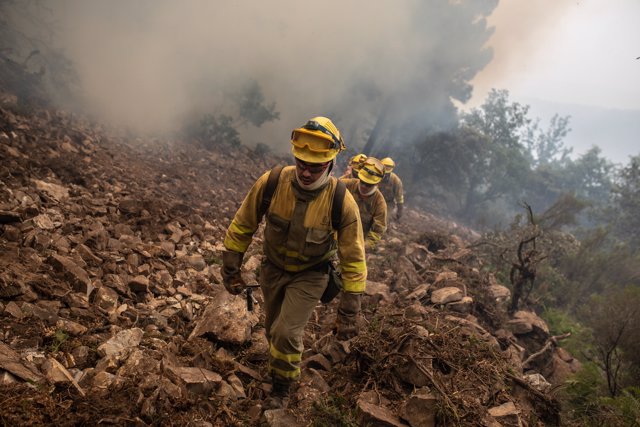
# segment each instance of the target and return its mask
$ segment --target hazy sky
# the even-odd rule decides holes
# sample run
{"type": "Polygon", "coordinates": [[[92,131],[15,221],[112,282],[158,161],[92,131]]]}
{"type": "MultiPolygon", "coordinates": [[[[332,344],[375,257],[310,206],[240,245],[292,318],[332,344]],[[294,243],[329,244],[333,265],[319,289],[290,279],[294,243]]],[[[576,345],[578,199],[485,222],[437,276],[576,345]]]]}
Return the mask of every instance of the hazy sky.
{"type": "Polygon", "coordinates": [[[489,19],[490,24],[495,26],[495,32],[489,44],[494,48],[494,59],[474,80],[474,97],[469,105],[480,105],[490,87],[509,89],[512,100],[532,105],[532,113],[544,114],[550,111],[550,103],[566,104],[566,109],[556,112],[562,115],[572,115],[572,129],[567,142],[577,145],[578,151],[583,151],[587,144],[597,143],[608,157],[623,163],[630,154],[640,154],[640,60],[635,59],[640,56],[640,0],[502,0],[489,19]],[[602,111],[602,120],[597,120],[597,109],[591,109],[588,115],[582,106],[603,107],[612,111],[602,111]],[[618,114],[614,110],[635,109],[637,120],[628,119],[629,112],[618,114]],[[535,100],[546,101],[536,108],[535,100]],[[609,140],[605,135],[616,135],[609,140]]]}

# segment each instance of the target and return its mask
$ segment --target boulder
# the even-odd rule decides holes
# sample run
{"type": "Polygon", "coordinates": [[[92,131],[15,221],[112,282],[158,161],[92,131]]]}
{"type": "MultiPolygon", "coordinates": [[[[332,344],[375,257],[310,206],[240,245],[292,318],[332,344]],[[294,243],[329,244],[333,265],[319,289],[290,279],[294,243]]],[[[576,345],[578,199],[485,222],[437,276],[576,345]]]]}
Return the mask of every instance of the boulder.
{"type": "Polygon", "coordinates": [[[400,413],[402,419],[408,422],[411,427],[435,427],[435,421],[437,410],[437,398],[428,391],[420,390],[411,395],[402,405],[400,413]]]}
{"type": "Polygon", "coordinates": [[[251,341],[251,330],[259,322],[259,306],[254,307],[254,311],[248,312],[247,310],[245,296],[239,295],[235,296],[221,290],[209,302],[200,318],[196,319],[196,325],[189,337],[189,339],[210,334],[214,336],[216,340],[231,344],[243,344],[251,341]]]}
{"type": "Polygon", "coordinates": [[[431,302],[436,305],[445,304],[462,300],[464,296],[464,294],[462,290],[456,287],[445,287],[433,291],[431,295],[431,302]]]}

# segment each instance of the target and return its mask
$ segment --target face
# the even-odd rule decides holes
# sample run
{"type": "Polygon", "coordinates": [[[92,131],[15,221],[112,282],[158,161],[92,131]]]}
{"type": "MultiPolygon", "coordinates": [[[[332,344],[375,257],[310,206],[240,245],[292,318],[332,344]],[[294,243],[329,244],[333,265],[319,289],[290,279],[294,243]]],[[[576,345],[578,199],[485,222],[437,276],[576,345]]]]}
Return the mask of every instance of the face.
{"type": "Polygon", "coordinates": [[[362,181],[360,181],[359,186],[360,187],[359,190],[361,194],[366,194],[372,191],[373,188],[376,187],[376,184],[369,184],[362,181]]]}
{"type": "Polygon", "coordinates": [[[296,158],[295,160],[296,164],[296,173],[299,179],[304,185],[308,185],[312,184],[320,178],[328,167],[331,162],[321,163],[308,163],[296,158]]]}

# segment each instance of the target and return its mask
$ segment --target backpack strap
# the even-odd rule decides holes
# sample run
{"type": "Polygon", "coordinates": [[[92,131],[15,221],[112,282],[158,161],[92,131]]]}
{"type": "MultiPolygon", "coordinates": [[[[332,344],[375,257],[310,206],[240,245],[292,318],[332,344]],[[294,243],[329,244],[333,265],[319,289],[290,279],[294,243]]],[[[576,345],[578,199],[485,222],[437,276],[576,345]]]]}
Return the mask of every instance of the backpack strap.
{"type": "Polygon", "coordinates": [[[331,213],[331,220],[332,226],[336,231],[339,230],[342,216],[342,211],[344,199],[346,191],[346,184],[338,178],[336,188],[334,194],[331,213]]]}
{"type": "MultiPolygon", "coordinates": [[[[275,166],[270,172],[266,183],[258,213],[258,218],[261,219],[268,209],[270,205],[273,195],[278,184],[280,175],[284,167],[282,166],[275,166]]],[[[341,221],[343,204],[346,191],[346,187],[345,183],[338,179],[334,193],[331,214],[331,220],[332,226],[336,231],[339,229],[341,221]]]]}
{"type": "Polygon", "coordinates": [[[278,184],[279,178],[283,168],[283,166],[275,166],[269,173],[266,185],[264,190],[262,200],[258,212],[258,221],[262,218],[267,211],[270,205],[273,195],[278,184]]]}

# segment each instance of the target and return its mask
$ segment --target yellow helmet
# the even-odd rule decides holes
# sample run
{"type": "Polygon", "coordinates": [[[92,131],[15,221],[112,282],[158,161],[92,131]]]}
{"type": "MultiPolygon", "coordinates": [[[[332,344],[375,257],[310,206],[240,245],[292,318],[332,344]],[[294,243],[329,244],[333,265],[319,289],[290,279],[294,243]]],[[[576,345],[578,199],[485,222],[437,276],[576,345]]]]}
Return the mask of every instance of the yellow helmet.
{"type": "Polygon", "coordinates": [[[395,167],[395,162],[389,157],[387,157],[381,160],[381,161],[385,168],[385,172],[388,173],[392,172],[392,171],[395,167]]]}
{"type": "Polygon", "coordinates": [[[377,184],[381,181],[384,176],[385,172],[385,167],[380,160],[372,157],[368,157],[363,164],[361,168],[358,173],[358,178],[362,181],[369,184],[377,184]]]}
{"type": "Polygon", "coordinates": [[[357,154],[350,159],[350,164],[353,169],[359,170],[362,166],[367,158],[368,157],[364,154],[357,154]]]}
{"type": "Polygon", "coordinates": [[[294,129],[291,136],[292,152],[295,157],[303,161],[311,163],[325,163],[335,158],[338,153],[346,148],[339,131],[329,118],[319,116],[311,119],[304,125],[300,128],[294,129]]]}

